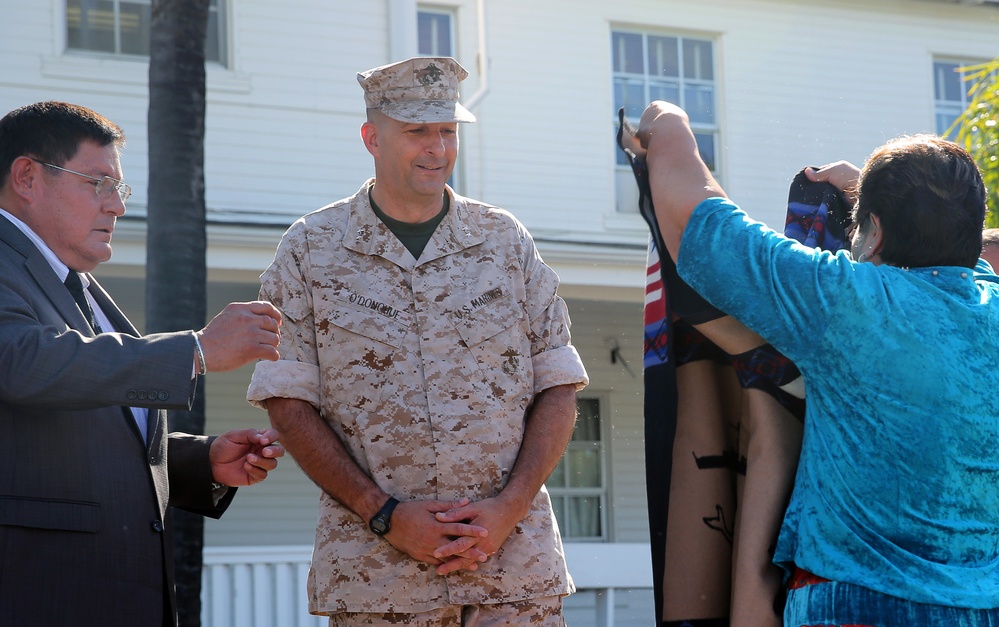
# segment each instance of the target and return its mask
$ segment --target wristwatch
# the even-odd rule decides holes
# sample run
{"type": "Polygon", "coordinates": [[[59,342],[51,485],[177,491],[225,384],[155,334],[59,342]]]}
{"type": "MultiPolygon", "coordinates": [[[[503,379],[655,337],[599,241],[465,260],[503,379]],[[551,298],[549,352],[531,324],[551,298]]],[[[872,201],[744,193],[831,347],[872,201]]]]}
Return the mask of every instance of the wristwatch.
{"type": "Polygon", "coordinates": [[[391,496],[380,510],[369,520],[369,527],[373,533],[379,536],[383,536],[389,532],[391,528],[390,519],[393,511],[400,501],[391,496]]]}

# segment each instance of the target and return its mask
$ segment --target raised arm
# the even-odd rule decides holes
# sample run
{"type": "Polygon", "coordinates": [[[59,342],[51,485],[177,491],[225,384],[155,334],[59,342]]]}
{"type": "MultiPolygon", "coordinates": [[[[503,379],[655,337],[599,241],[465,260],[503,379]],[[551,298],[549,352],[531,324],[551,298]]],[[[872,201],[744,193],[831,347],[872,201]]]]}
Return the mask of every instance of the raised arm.
{"type": "Polygon", "coordinates": [[[662,101],[653,101],[642,115],[638,131],[638,137],[643,147],[648,151],[646,157],[655,212],[665,244],[671,256],[676,260],[683,231],[694,208],[703,200],[713,197],[727,197],[723,189],[715,180],[699,155],[696,142],[686,113],[675,105],[662,101]]]}

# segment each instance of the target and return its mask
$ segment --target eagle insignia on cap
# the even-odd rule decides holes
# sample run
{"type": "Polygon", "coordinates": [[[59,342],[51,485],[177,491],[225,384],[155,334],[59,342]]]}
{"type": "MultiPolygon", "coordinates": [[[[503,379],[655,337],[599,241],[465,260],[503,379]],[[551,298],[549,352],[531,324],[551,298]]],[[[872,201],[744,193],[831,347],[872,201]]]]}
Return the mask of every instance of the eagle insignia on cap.
{"type": "Polygon", "coordinates": [[[435,64],[431,63],[425,68],[417,73],[418,80],[425,85],[430,85],[439,82],[443,76],[443,71],[435,64]]]}

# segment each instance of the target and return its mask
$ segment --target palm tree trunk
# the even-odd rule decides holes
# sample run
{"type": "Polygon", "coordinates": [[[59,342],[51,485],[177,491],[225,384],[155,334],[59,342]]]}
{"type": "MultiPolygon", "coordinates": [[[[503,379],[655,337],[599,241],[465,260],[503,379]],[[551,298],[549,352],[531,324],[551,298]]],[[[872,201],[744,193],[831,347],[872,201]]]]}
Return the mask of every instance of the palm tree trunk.
{"type": "MultiPolygon", "coordinates": [[[[209,0],[153,0],[150,45],[148,126],[149,160],[146,306],[147,333],[202,328],[206,317],[206,215],[204,185],[205,83],[205,45],[209,0]]],[[[183,627],[199,627],[203,536],[203,518],[175,510],[172,515],[179,623],[183,627]]],[[[199,381],[199,389],[192,411],[170,411],[169,429],[198,434],[204,433],[205,422],[203,382],[199,381]]]]}

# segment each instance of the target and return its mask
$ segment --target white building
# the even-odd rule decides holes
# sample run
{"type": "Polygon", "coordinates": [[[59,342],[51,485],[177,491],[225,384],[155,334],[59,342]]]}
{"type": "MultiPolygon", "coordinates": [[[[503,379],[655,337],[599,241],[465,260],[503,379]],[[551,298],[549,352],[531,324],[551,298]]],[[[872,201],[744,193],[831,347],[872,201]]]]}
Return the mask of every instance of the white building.
{"type": "MultiPolygon", "coordinates": [[[[489,0],[370,0],[334,3],[317,0],[213,0],[207,86],[206,184],[209,226],[209,312],[231,300],[251,300],[283,229],[300,215],[354,192],[374,170],[357,134],[365,112],[355,72],[421,53],[454,55],[470,72],[462,98],[480,122],[463,126],[455,186],[459,192],[509,209],[530,228],[545,259],[558,271],[574,323],[572,335],[593,382],[580,396],[581,424],[562,469],[548,485],[559,507],[570,566],[582,591],[567,602],[571,624],[654,624],[645,495],[641,370],[646,228],[636,211],[633,183],[612,142],[616,109],[624,105],[635,118],[653,97],[676,100],[692,114],[704,152],[726,190],[754,216],[782,228],[787,184],[799,168],[845,158],[859,163],[874,147],[899,134],[943,130],[965,104],[956,66],[999,56],[999,3],[994,0],[489,0]]],[[[149,0],[38,0],[6,3],[0,12],[0,113],[38,100],[67,100],[93,108],[121,124],[129,138],[122,166],[134,193],[114,239],[115,257],[97,273],[142,329],[145,250],[147,63],[149,0]]],[[[205,625],[326,624],[305,614],[304,572],[316,520],[317,490],[289,460],[263,485],[242,491],[224,519],[206,522],[207,558],[205,601],[205,625]]],[[[251,369],[208,377],[208,431],[268,423],[266,416],[243,400],[251,369]]]]}

